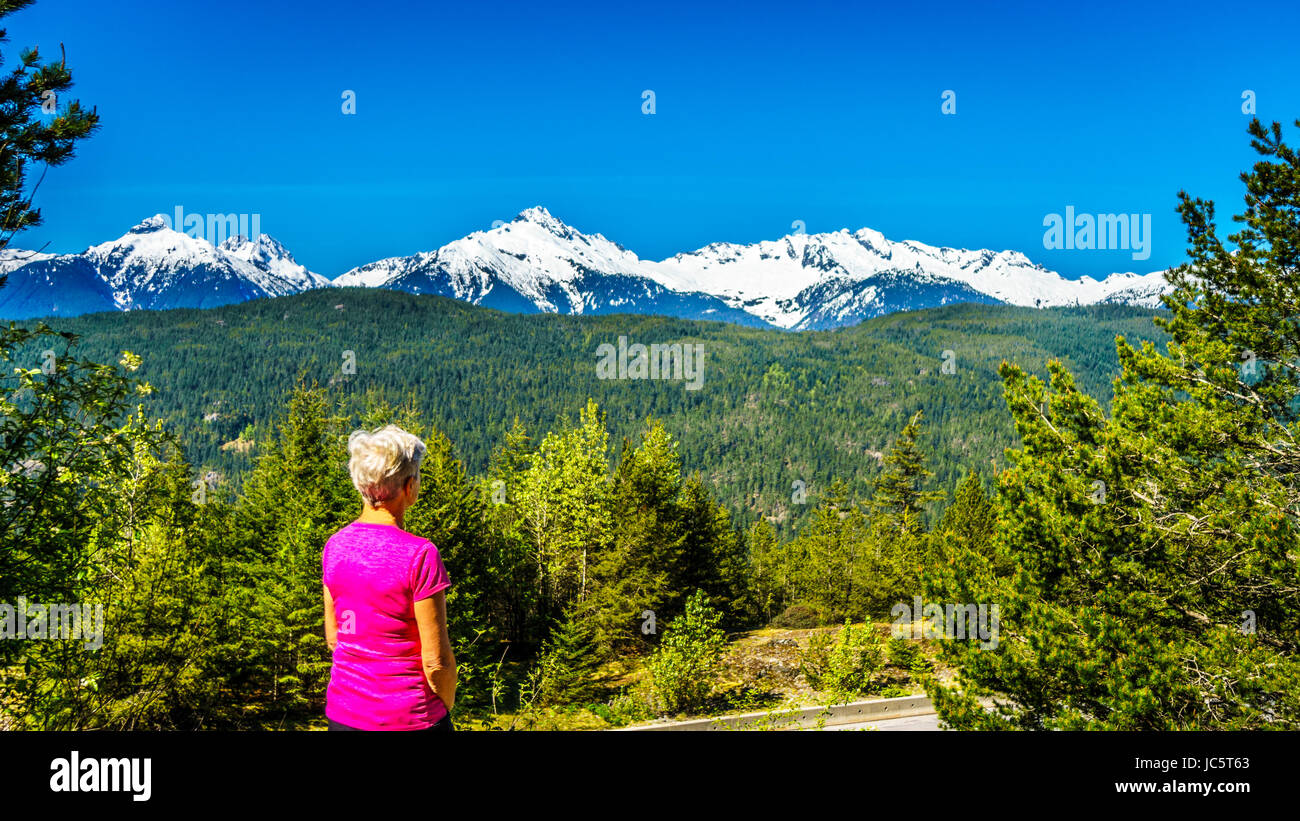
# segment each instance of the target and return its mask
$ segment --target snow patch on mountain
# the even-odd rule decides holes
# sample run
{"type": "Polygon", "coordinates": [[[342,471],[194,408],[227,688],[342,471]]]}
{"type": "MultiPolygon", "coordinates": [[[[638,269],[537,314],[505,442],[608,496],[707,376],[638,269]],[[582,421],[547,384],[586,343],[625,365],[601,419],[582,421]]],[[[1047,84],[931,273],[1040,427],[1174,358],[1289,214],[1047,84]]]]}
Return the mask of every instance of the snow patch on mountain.
{"type": "Polygon", "coordinates": [[[2,248],[0,252],[0,276],[32,262],[53,258],[54,254],[11,248],[2,248]]]}

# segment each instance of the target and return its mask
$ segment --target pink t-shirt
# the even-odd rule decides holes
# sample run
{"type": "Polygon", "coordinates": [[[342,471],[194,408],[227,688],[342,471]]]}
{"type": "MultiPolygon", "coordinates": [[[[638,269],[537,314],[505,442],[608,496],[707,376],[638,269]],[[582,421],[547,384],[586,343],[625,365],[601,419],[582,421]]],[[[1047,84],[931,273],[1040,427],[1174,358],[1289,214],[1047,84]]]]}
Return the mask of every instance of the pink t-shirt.
{"type": "Polygon", "coordinates": [[[393,525],[353,522],[335,533],[327,542],[322,555],[323,581],[333,598],[339,631],[326,698],[326,716],[339,723],[362,730],[414,730],[428,728],[447,715],[446,707],[427,685],[422,671],[421,648],[413,607],[415,601],[427,598],[451,586],[436,546],[393,525]]]}

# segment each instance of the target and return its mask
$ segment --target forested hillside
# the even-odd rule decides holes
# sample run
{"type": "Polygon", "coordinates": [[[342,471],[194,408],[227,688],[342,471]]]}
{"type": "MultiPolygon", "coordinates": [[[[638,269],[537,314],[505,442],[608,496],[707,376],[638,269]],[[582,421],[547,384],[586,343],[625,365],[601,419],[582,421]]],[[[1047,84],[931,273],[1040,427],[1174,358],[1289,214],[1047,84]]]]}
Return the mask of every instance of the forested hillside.
{"type": "Polygon", "coordinates": [[[359,411],[368,392],[397,405],[408,401],[448,435],[471,473],[481,473],[516,418],[530,434],[551,430],[593,398],[605,412],[613,442],[637,435],[646,417],[658,417],[678,441],[687,470],[699,472],[738,519],[747,522],[766,514],[783,529],[802,518],[809,506],[796,503],[799,486],[814,496],[840,478],[857,494],[865,494],[890,441],[917,409],[926,413],[920,444],[930,455],[936,485],[951,489],[966,466],[989,470],[1014,441],[996,368],[1004,359],[1042,375],[1049,358],[1060,357],[1090,394],[1107,402],[1118,369],[1113,338],[1162,340],[1148,310],[1117,306],[1040,310],[1000,306],[963,305],[892,315],[839,331],[790,333],[706,322],[628,315],[592,317],[505,314],[438,297],[351,288],[341,292],[316,292],[213,309],[103,314],[58,320],[57,327],[81,336],[76,352],[94,361],[112,362],[126,349],[143,358],[137,375],[155,388],[146,408],[179,434],[189,460],[238,484],[251,467],[296,380],[317,381],[341,407],[359,411]],[[689,391],[681,380],[598,379],[596,348],[623,336],[631,343],[701,344],[704,353],[702,387],[689,391]]]}

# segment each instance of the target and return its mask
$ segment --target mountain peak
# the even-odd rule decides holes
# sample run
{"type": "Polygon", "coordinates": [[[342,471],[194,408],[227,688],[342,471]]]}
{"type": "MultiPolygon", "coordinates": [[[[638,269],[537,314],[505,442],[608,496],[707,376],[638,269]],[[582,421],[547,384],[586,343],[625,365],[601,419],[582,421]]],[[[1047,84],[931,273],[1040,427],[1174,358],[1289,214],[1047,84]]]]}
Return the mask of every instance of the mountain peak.
{"type": "Polygon", "coordinates": [[[166,228],[170,228],[167,217],[163,214],[159,213],[144,220],[131,228],[128,233],[133,234],[140,234],[149,233],[166,228]]]}
{"type": "Polygon", "coordinates": [[[254,241],[241,234],[233,235],[223,240],[218,247],[224,251],[236,252],[250,245],[253,253],[261,252],[263,255],[275,258],[293,259],[291,254],[283,244],[268,234],[260,232],[254,241]]]}
{"type": "Polygon", "coordinates": [[[567,225],[553,216],[545,207],[539,205],[521,211],[512,222],[524,222],[533,224],[551,232],[559,234],[567,233],[570,229],[567,225]]]}

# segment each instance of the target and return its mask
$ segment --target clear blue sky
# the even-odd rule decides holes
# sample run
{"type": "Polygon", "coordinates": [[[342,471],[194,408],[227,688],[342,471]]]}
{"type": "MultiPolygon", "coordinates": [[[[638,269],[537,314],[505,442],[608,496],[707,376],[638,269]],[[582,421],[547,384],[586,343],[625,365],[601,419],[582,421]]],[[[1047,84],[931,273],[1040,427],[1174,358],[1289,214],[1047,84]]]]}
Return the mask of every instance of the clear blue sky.
{"type": "Polygon", "coordinates": [[[48,225],[15,238],[14,245],[66,252],[121,235],[135,222],[160,211],[260,213],[262,230],[282,240],[304,264],[329,277],[376,258],[428,250],[538,203],[581,230],[601,233],[655,260],[716,241],[750,242],[784,235],[798,219],[812,232],[869,226],[891,237],[959,247],[1012,248],[1069,276],[1161,268],[1181,261],[1186,239],[1174,209],[1179,188],[1216,199],[1223,219],[1241,207],[1239,172],[1253,161],[1240,94],[1253,89],[1261,119],[1290,123],[1300,116],[1300,3],[1063,3],[707,3],[654,4],[317,2],[123,2],[42,0],[7,20],[6,68],[24,45],[53,57],[63,41],[82,103],[98,105],[104,126],[69,165],[51,172],[38,197],[48,225]],[[1152,213],[1154,253],[1144,262],[1125,252],[1045,250],[1043,217],[1071,205],[1081,212],[1152,213]],[[942,115],[940,94],[956,91],[957,115],[942,115]],[[357,115],[341,114],[341,94],[356,91],[357,115]],[[640,111],[646,88],[656,92],[656,114],[640,111]]]}

